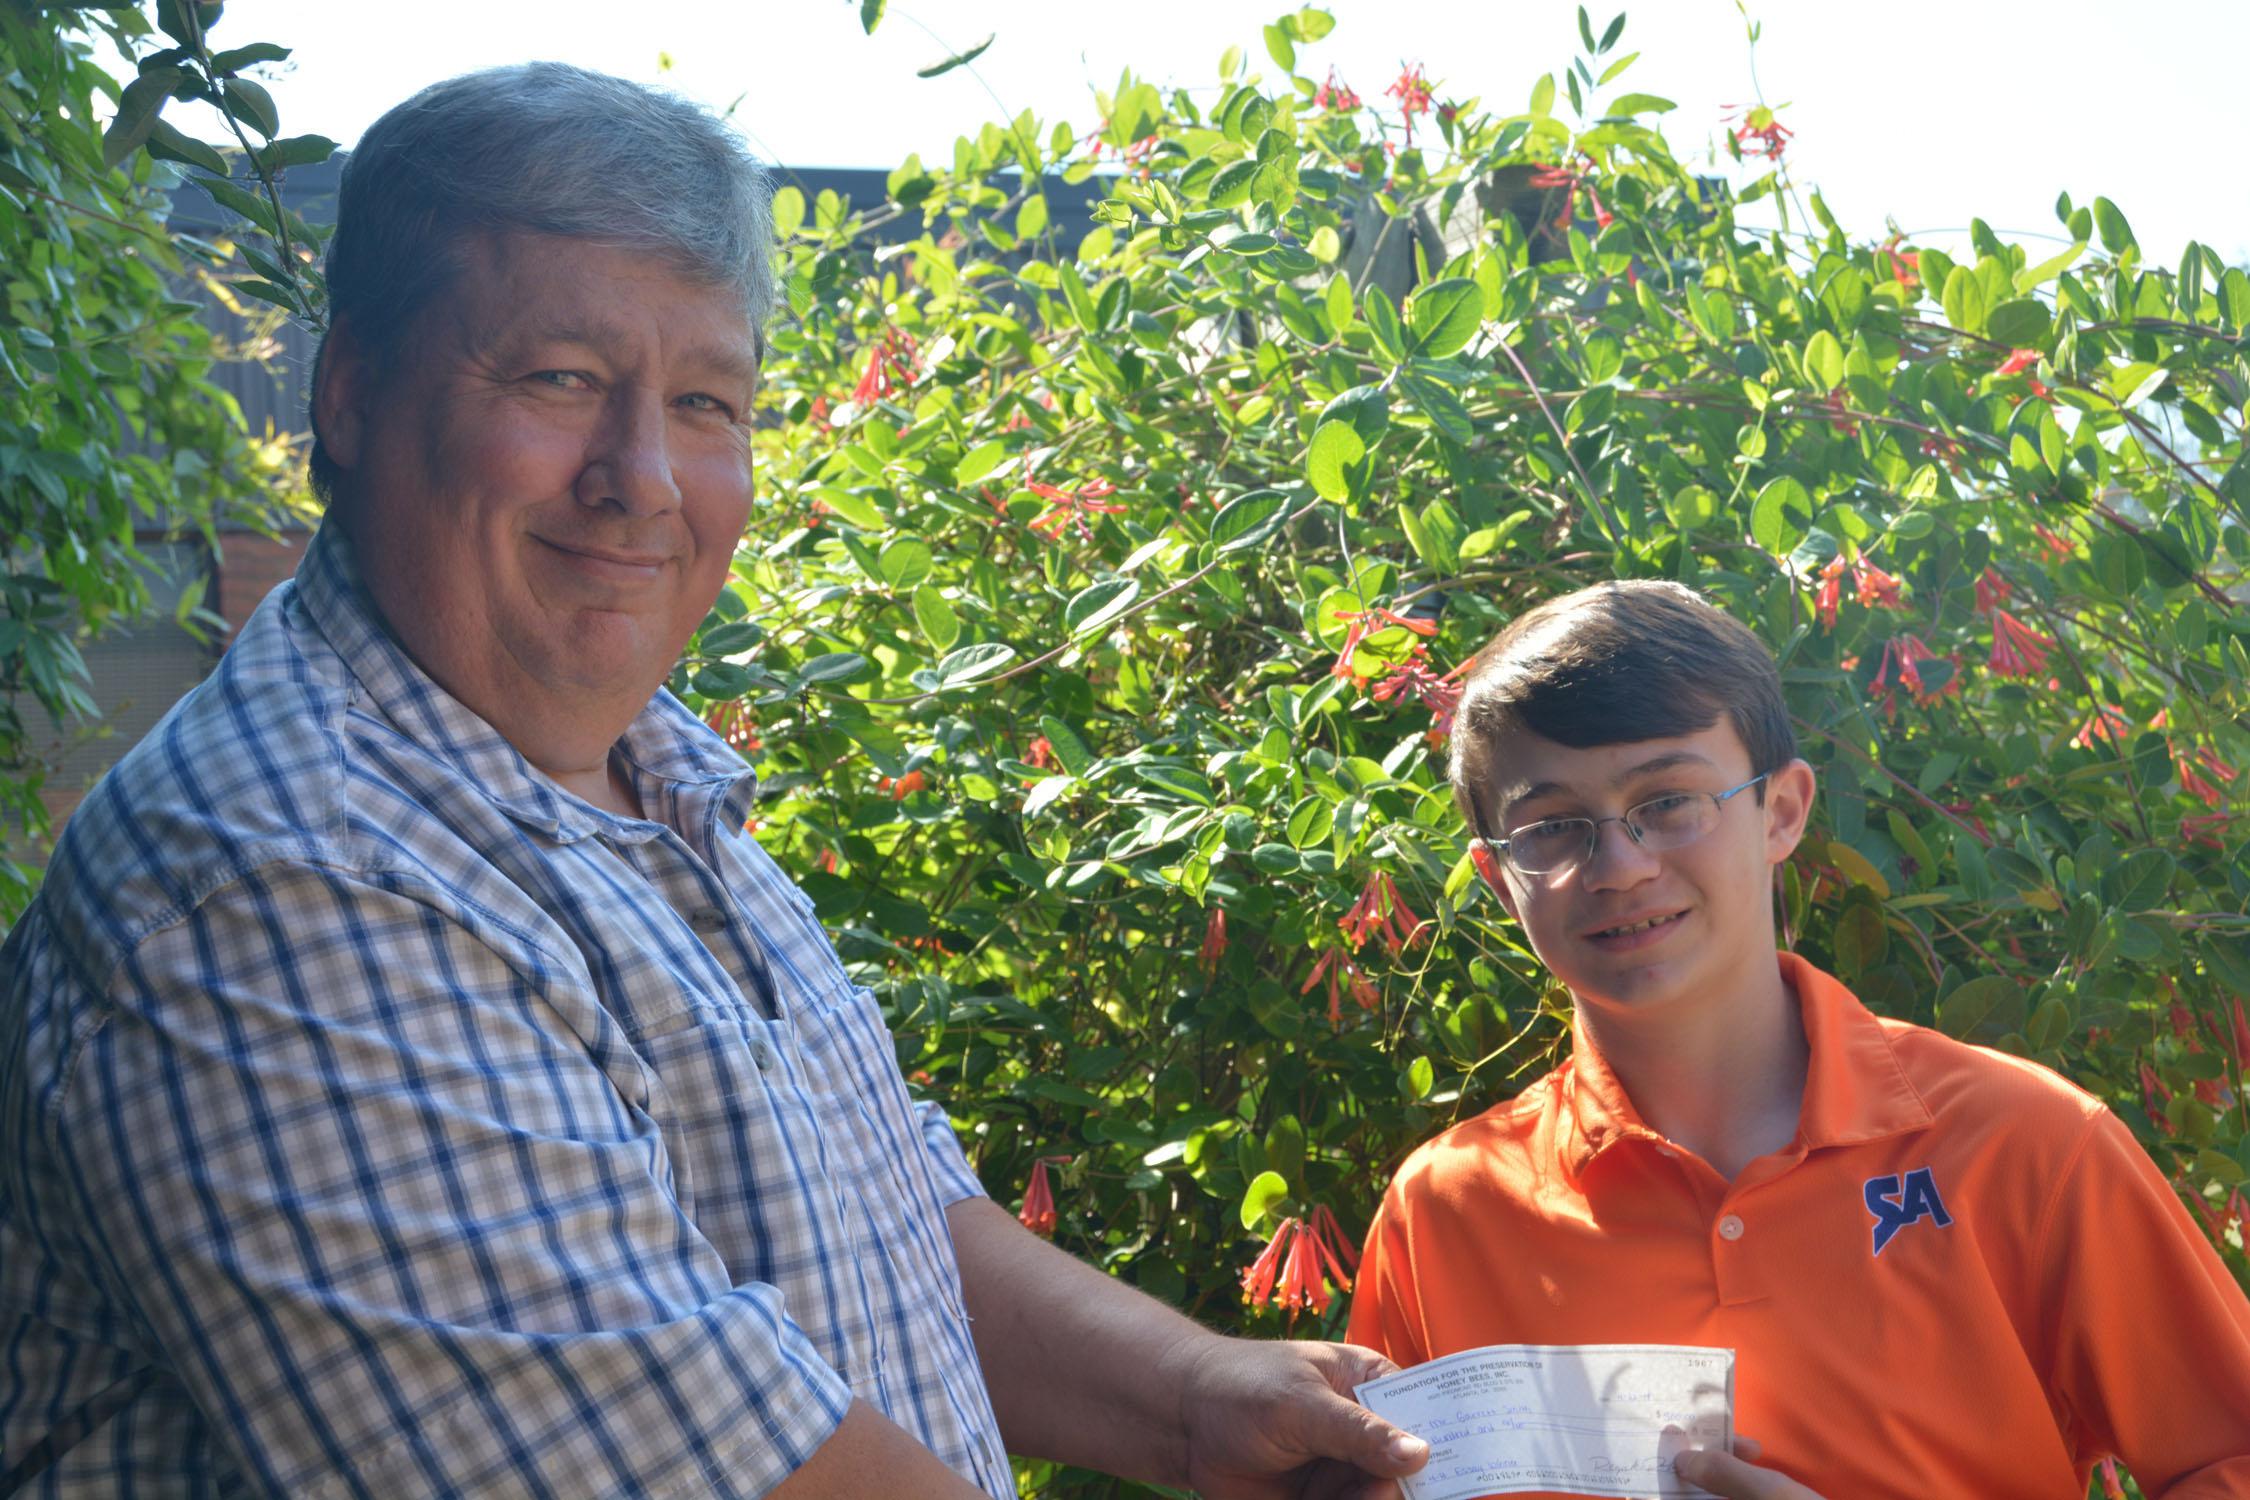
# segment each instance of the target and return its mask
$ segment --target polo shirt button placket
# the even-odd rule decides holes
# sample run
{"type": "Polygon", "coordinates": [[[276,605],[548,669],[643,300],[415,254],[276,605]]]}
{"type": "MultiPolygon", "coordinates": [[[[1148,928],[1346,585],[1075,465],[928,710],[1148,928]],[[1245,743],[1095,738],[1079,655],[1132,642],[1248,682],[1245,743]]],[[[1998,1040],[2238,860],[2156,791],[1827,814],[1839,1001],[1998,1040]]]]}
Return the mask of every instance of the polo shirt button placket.
{"type": "Polygon", "coordinates": [[[1730,1213],[1722,1217],[1718,1222],[1717,1228],[1720,1236],[1727,1241],[1740,1241],[1745,1231],[1744,1221],[1737,1215],[1730,1213]]]}

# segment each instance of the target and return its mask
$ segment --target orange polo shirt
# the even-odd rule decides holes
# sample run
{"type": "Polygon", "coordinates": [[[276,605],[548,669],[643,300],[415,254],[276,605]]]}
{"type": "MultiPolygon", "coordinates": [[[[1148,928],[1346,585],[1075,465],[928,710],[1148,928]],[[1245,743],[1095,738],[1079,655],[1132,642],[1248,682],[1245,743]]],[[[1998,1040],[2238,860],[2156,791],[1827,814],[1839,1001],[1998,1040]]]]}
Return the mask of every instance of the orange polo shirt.
{"type": "Polygon", "coordinates": [[[1401,1168],[1371,1228],[1349,1335],[1406,1365],[1493,1343],[1675,1343],[1736,1349],[1736,1428],[1764,1442],[1767,1462],[1833,1500],[2080,1500],[2097,1459],[2115,1454],[2154,1498],[2250,1497],[2250,1303],[2136,1141],[2101,1103],[2042,1067],[1869,1013],[1840,982],[1784,953],[1781,972],[1801,1001],[1811,1058],[1796,1140],[1784,1151],[1754,1161],[1732,1182],[1646,1126],[1581,1030],[1574,1059],[1514,1099],[1427,1142],[1401,1168]]]}

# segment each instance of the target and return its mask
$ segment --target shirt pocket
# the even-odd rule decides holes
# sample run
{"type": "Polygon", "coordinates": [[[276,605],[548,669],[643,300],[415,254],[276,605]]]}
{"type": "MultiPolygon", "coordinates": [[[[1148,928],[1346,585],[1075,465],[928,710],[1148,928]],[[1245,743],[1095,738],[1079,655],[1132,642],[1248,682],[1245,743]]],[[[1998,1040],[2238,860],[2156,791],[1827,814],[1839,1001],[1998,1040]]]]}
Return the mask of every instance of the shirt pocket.
{"type": "Polygon", "coordinates": [[[883,1407],[887,1331],[878,1310],[875,1260],[880,1233],[855,1191],[847,1191],[836,1167],[848,1155],[822,1098],[791,1065],[787,1027],[747,1013],[724,1015],[696,1012],[673,1016],[638,1041],[644,1063],[656,1081],[651,1104],[674,1166],[683,1213],[723,1260],[734,1283],[763,1282],[782,1293],[786,1314],[857,1394],[883,1407]]]}

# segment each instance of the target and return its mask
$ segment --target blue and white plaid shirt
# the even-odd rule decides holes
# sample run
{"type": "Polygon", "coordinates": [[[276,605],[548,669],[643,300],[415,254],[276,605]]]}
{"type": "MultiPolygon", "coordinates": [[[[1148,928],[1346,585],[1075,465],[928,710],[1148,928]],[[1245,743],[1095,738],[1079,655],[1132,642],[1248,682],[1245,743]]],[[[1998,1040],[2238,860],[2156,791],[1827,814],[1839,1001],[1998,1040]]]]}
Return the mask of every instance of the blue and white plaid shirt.
{"type": "Polygon", "coordinates": [[[753,1496],[784,1480],[863,1397],[996,1497],[1015,1493],[972,1341],[943,1206],[980,1190],[943,1115],[909,1100],[877,1005],[847,976],[802,894],[743,831],[754,780],[728,748],[669,694],[659,693],[619,743],[648,821],[607,814],[561,791],[408,660],[370,613],[340,529],[325,527],[293,583],[269,597],[216,671],[123,760],[73,817],[40,895],[0,957],[0,1476],[48,1441],[34,1494],[157,1496],[753,1496]]]}

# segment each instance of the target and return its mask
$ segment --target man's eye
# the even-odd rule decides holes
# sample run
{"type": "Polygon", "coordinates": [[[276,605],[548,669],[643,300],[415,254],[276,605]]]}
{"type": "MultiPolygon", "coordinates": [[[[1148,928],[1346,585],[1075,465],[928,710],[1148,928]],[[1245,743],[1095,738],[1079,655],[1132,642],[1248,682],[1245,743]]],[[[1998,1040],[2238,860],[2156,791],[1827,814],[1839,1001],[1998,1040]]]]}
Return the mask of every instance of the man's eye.
{"type": "Polygon", "coordinates": [[[694,410],[712,412],[730,418],[734,416],[734,409],[729,403],[706,393],[692,393],[680,398],[680,403],[694,410]]]}
{"type": "Polygon", "coordinates": [[[585,377],[577,372],[565,370],[544,370],[535,372],[530,378],[535,382],[549,385],[559,389],[576,389],[586,384],[585,377]]]}

